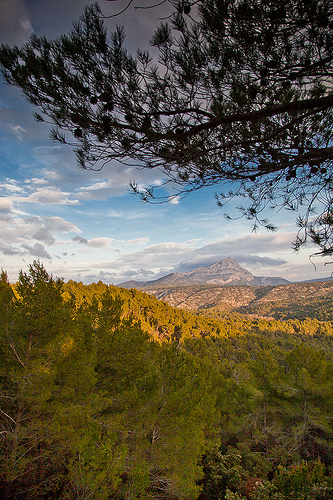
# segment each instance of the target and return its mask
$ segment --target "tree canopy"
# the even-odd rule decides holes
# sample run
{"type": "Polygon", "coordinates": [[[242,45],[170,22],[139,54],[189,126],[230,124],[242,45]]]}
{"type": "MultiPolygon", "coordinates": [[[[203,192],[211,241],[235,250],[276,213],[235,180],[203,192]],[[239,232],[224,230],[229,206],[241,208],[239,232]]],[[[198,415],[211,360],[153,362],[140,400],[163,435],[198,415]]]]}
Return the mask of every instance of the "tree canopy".
{"type": "MultiPolygon", "coordinates": [[[[150,42],[159,55],[157,61],[144,49],[131,56],[125,48],[125,31],[120,27],[108,35],[98,4],[87,6],[79,22],[75,23],[72,32],[53,41],[35,35],[21,48],[1,45],[0,61],[6,81],[21,88],[29,100],[40,108],[41,113],[35,113],[37,120],[51,122],[51,138],[75,146],[78,162],[83,168],[100,169],[107,163],[116,160],[122,164],[160,170],[173,189],[172,196],[183,195],[205,186],[216,185],[221,192],[216,198],[221,207],[230,199],[239,198],[245,203],[238,208],[245,217],[270,229],[275,229],[261,214],[266,207],[286,208],[298,213],[299,232],[294,244],[296,249],[310,239],[319,246],[321,254],[333,254],[332,168],[333,150],[332,138],[333,72],[333,3],[327,0],[182,0],[172,0],[174,13],[157,27],[150,42]]],[[[156,188],[151,186],[140,192],[144,200],[156,201],[156,188]]],[[[139,191],[138,185],[132,183],[133,190],[139,191]]]]}
{"type": "Polygon", "coordinates": [[[17,284],[11,285],[5,271],[0,274],[0,495],[5,500],[232,500],[331,500],[333,496],[333,420],[333,321],[322,322],[309,318],[284,321],[249,317],[234,313],[222,315],[218,321],[208,315],[212,312],[204,310],[206,317],[171,307],[152,296],[133,289],[129,290],[102,283],[87,285],[53,278],[39,261],[33,261],[27,272],[20,271],[17,284]]]}

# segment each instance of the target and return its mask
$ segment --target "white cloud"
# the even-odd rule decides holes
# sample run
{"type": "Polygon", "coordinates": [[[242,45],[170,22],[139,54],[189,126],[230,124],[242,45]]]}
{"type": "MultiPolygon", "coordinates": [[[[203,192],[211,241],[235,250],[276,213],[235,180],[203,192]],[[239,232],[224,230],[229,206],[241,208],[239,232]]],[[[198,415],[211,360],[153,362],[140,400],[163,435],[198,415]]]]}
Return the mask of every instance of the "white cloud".
{"type": "Polygon", "coordinates": [[[4,191],[8,193],[24,193],[24,189],[22,188],[17,180],[8,178],[2,183],[0,183],[0,188],[4,191]]]}
{"type": "Polygon", "coordinates": [[[76,235],[78,236],[72,237],[72,241],[85,245],[92,248],[109,250],[113,250],[110,245],[116,241],[112,238],[106,237],[93,238],[89,240],[83,237],[76,235]]]}
{"type": "Polygon", "coordinates": [[[115,219],[120,219],[125,221],[129,221],[146,218],[150,217],[150,215],[141,212],[137,209],[131,210],[118,210],[110,209],[112,210],[107,210],[105,214],[108,218],[115,219]]]}
{"type": "Polygon", "coordinates": [[[26,184],[39,185],[43,185],[48,184],[48,181],[46,179],[42,178],[35,178],[37,177],[30,179],[26,179],[25,182],[26,184]]]}
{"type": "Polygon", "coordinates": [[[169,202],[171,205],[175,205],[180,203],[180,197],[178,196],[174,196],[169,198],[169,202]]]}
{"type": "Polygon", "coordinates": [[[47,179],[43,178],[34,177],[31,179],[27,179],[20,181],[8,178],[2,183],[0,183],[0,188],[9,198],[11,195],[11,201],[16,203],[32,203],[46,205],[79,205],[80,203],[75,194],[64,190],[55,185],[50,184],[47,179]]]}
{"type": "Polygon", "coordinates": [[[59,189],[55,187],[54,188],[48,187],[50,188],[39,188],[33,193],[26,197],[20,197],[16,198],[16,202],[17,201],[28,203],[48,204],[55,205],[75,205],[79,204],[79,201],[74,199],[70,199],[70,193],[63,192],[59,189]]]}
{"type": "MultiPolygon", "coordinates": [[[[112,172],[112,180],[105,179],[101,181],[94,179],[92,183],[77,190],[77,198],[80,200],[87,200],[85,201],[94,200],[104,200],[114,196],[124,195],[128,189],[128,185],[130,178],[124,173],[124,169],[119,165],[115,164],[114,169],[112,172]]],[[[96,177],[98,174],[95,172],[90,172],[90,179],[93,174],[96,177]]],[[[104,176],[105,175],[106,171],[103,171],[104,176]]]]}
{"type": "Polygon", "coordinates": [[[144,245],[149,242],[150,239],[148,238],[136,238],[138,239],[128,240],[126,243],[127,245],[132,246],[139,246],[144,245]]]}
{"type": "Polygon", "coordinates": [[[38,223],[42,223],[42,226],[38,228],[36,232],[32,236],[32,238],[37,240],[42,241],[50,245],[56,242],[55,234],[62,233],[77,232],[81,232],[74,224],[59,217],[41,217],[38,221],[38,223]]]}
{"type": "Polygon", "coordinates": [[[88,240],[87,246],[92,247],[104,249],[111,249],[110,244],[114,241],[112,238],[102,237],[98,237],[100,238],[95,238],[88,240]]]}
{"type": "Polygon", "coordinates": [[[83,193],[87,191],[95,191],[107,189],[112,187],[112,183],[109,179],[108,181],[97,182],[88,186],[84,187],[80,189],[80,192],[83,193]]]}
{"type": "Polygon", "coordinates": [[[51,255],[45,248],[43,244],[50,245],[56,245],[58,241],[57,239],[59,234],[64,234],[72,232],[80,232],[77,226],[71,222],[59,217],[50,217],[44,216],[40,217],[23,215],[25,216],[17,216],[5,219],[0,219],[0,229],[2,244],[0,244],[0,252],[4,255],[19,255],[27,252],[32,256],[51,259],[51,255]]]}
{"type": "Polygon", "coordinates": [[[142,279],[143,270],[149,272],[149,276],[159,277],[161,275],[166,274],[172,270],[184,256],[190,256],[194,247],[186,243],[179,244],[172,242],[168,242],[150,246],[138,251],[120,255],[116,260],[102,263],[100,262],[92,265],[91,268],[109,269],[115,273],[114,276],[118,276],[119,282],[124,280],[124,276],[130,276],[129,270],[133,270],[132,279],[142,279]]]}
{"type": "Polygon", "coordinates": [[[26,132],[26,129],[25,129],[19,125],[14,125],[10,124],[9,127],[9,128],[14,135],[16,136],[19,141],[23,141],[23,132],[26,132]]]}
{"type": "Polygon", "coordinates": [[[0,198],[0,213],[9,213],[12,209],[12,202],[10,199],[6,198],[0,198]]]}
{"type": "Polygon", "coordinates": [[[38,241],[42,241],[50,245],[54,243],[56,240],[54,236],[50,233],[49,229],[44,226],[38,229],[35,234],[32,235],[32,238],[38,240],[38,241]]]}

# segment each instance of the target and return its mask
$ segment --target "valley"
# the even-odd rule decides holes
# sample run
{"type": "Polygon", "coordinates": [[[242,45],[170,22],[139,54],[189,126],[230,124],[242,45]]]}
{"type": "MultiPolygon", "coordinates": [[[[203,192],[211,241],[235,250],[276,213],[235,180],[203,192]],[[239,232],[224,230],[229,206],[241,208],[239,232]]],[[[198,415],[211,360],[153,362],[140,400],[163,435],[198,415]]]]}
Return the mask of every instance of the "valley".
{"type": "Polygon", "coordinates": [[[280,277],[255,277],[248,271],[240,266],[236,260],[230,258],[226,258],[212,265],[194,270],[186,273],[174,273],[153,281],[142,283],[131,281],[118,285],[127,288],[134,288],[155,296],[160,300],[167,302],[172,307],[185,309],[191,311],[197,310],[208,315],[216,316],[221,312],[233,311],[241,314],[277,319],[285,319],[309,317],[325,321],[333,318],[333,278],[322,281],[308,281],[297,283],[292,283],[280,277]]]}

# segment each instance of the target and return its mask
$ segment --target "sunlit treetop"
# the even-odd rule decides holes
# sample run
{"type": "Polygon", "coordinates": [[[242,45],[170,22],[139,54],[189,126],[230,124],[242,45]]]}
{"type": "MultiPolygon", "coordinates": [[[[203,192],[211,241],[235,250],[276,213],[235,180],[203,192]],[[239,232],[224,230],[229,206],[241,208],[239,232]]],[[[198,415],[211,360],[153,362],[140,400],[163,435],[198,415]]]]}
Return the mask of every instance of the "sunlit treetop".
{"type": "MultiPolygon", "coordinates": [[[[74,24],[72,32],[53,41],[34,35],[22,48],[1,46],[0,61],[6,81],[20,87],[29,100],[40,108],[35,118],[52,123],[51,138],[75,146],[78,162],[83,168],[99,169],[115,159],[122,164],[160,170],[172,188],[172,196],[183,195],[205,186],[217,185],[217,202],[223,206],[228,200],[239,197],[244,204],[238,208],[242,215],[273,230],[273,225],[259,214],[267,207],[285,207],[299,214],[300,231],[295,241],[297,249],[310,238],[318,245],[320,254],[333,254],[332,166],[333,44],[333,3],[328,0],[190,0],[173,2],[174,12],[167,21],[160,24],[152,35],[151,44],[159,54],[157,61],[145,49],[129,55],[125,47],[125,31],[120,27],[108,35],[98,3],[86,7],[80,21],[74,24]]],[[[162,201],[155,188],[149,187],[140,194],[146,201],[162,201]]],[[[133,183],[134,191],[140,189],[133,183]]]]}

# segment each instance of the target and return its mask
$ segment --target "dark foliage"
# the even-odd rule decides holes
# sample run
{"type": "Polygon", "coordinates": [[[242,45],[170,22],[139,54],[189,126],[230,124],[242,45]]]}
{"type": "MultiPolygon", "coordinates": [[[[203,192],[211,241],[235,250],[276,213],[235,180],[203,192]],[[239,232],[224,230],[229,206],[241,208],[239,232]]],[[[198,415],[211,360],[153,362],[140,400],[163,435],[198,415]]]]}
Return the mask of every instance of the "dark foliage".
{"type": "MultiPolygon", "coordinates": [[[[83,168],[99,169],[112,160],[161,170],[175,189],[174,196],[214,184],[223,192],[217,195],[218,204],[224,206],[229,199],[239,198],[245,203],[238,208],[243,216],[272,230],[272,224],[259,214],[267,207],[284,207],[298,213],[300,230],[294,244],[297,249],[309,239],[318,246],[320,254],[332,254],[332,212],[331,205],[333,148],[332,144],[333,6],[329,0],[209,0],[205,1],[173,2],[175,10],[168,23],[162,23],[152,36],[151,44],[160,51],[157,66],[147,51],[140,50],[134,55],[129,55],[124,46],[125,32],[120,28],[108,36],[97,4],[87,7],[71,33],[52,41],[34,36],[22,49],[1,46],[0,59],[4,77],[9,83],[20,87],[29,100],[40,108],[42,114],[35,114],[38,121],[46,120],[55,125],[51,132],[52,138],[76,146],[78,161],[83,168]]],[[[140,194],[147,201],[162,200],[154,195],[154,188],[149,187],[140,194]]],[[[134,191],[140,189],[133,183],[134,191]]]]}

